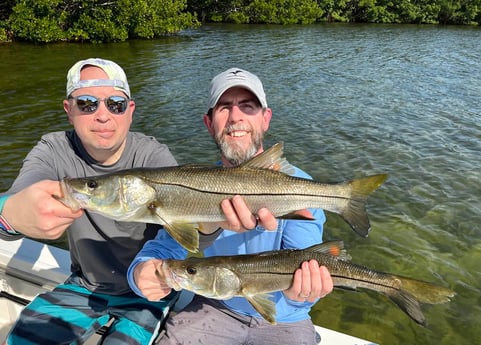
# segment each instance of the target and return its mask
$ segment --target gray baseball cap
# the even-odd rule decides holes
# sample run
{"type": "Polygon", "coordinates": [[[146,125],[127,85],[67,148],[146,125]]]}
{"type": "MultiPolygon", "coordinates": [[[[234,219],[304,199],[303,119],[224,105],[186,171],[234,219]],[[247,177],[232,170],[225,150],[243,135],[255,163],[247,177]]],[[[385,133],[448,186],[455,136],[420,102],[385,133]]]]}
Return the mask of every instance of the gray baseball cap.
{"type": "Polygon", "coordinates": [[[79,61],[70,68],[67,75],[67,82],[66,89],[67,97],[74,91],[80,88],[99,86],[110,86],[125,93],[129,98],[131,97],[130,90],[125,72],[123,70],[119,65],[112,61],[99,58],[91,58],[79,61]],[[102,69],[107,75],[109,79],[80,80],[80,71],[86,66],[94,66],[102,69]]]}
{"type": "Polygon", "coordinates": [[[210,93],[208,106],[209,108],[214,108],[218,101],[225,91],[233,87],[242,87],[252,92],[258,99],[262,107],[263,108],[267,108],[266,96],[263,87],[262,83],[257,76],[249,72],[239,68],[231,68],[214,77],[210,84],[210,93]]]}

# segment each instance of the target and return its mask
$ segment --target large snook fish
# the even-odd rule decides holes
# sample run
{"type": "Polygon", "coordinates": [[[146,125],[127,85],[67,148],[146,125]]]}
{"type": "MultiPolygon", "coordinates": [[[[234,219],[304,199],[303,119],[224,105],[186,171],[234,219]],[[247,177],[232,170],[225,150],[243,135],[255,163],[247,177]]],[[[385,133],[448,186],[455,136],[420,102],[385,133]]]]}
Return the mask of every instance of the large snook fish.
{"type": "Polygon", "coordinates": [[[228,168],[217,166],[189,165],[158,168],[141,168],[125,170],[100,176],[81,178],[66,178],[61,181],[63,196],[58,199],[74,210],[81,208],[98,213],[119,221],[131,221],[161,224],[182,245],[190,251],[197,251],[199,238],[197,222],[219,222],[225,220],[220,204],[223,199],[231,198],[235,195],[242,195],[251,212],[256,213],[261,207],[266,207],[277,217],[282,218],[301,219],[293,212],[307,208],[320,208],[341,215],[359,235],[367,236],[370,226],[365,207],[365,202],[369,194],[384,182],[388,175],[382,174],[336,184],[325,184],[307,179],[292,177],[293,168],[282,156],[282,145],[278,144],[237,167],[228,168]]]}
{"type": "Polygon", "coordinates": [[[245,297],[259,313],[269,322],[275,323],[275,305],[268,297],[270,292],[285,290],[291,286],[294,271],[304,262],[313,259],[317,260],[319,264],[327,267],[332,277],[335,287],[354,290],[358,288],[372,290],[387,296],[415,321],[421,325],[425,325],[425,318],[420,307],[420,303],[438,304],[446,302],[455,294],[452,290],[429,283],[388,273],[381,272],[350,262],[342,241],[333,241],[315,245],[303,250],[280,250],[246,255],[210,257],[206,258],[193,257],[182,260],[164,260],[156,270],[163,273],[167,280],[167,284],[175,290],[185,289],[210,298],[219,299],[227,299],[237,296],[245,297]]]}

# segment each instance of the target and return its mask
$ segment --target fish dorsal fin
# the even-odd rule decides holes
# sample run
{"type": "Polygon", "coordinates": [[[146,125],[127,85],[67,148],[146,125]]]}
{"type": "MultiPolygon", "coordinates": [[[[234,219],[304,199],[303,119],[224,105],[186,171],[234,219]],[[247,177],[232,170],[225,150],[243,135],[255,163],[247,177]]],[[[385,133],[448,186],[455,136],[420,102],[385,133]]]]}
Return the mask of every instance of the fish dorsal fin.
{"type": "Polygon", "coordinates": [[[349,255],[344,247],[344,242],[340,240],[336,240],[334,241],[330,241],[314,245],[310,247],[305,249],[305,251],[309,251],[326,254],[334,257],[340,260],[349,261],[351,260],[351,256],[349,255]]]}
{"type": "Polygon", "coordinates": [[[283,156],[283,143],[278,143],[256,156],[245,162],[238,167],[242,168],[246,168],[267,169],[278,171],[286,174],[291,175],[295,173],[295,169],[283,156]]]}
{"type": "Polygon", "coordinates": [[[276,318],[275,320],[276,310],[275,303],[268,298],[271,295],[267,294],[259,294],[255,295],[246,295],[245,297],[251,304],[258,313],[271,324],[276,324],[276,318]]]}

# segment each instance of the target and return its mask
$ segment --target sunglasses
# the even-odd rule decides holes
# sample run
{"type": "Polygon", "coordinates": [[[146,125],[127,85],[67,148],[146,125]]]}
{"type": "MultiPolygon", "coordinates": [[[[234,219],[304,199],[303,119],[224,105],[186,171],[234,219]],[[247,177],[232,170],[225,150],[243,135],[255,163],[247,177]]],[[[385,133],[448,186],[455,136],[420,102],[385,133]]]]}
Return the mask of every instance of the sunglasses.
{"type": "Polygon", "coordinates": [[[75,97],[69,96],[68,99],[74,99],[78,108],[81,112],[89,114],[94,113],[98,109],[100,101],[104,101],[104,103],[108,110],[113,114],[120,115],[124,114],[127,108],[128,102],[130,100],[122,96],[110,96],[106,98],[98,98],[94,96],[88,95],[81,95],[75,97]]]}

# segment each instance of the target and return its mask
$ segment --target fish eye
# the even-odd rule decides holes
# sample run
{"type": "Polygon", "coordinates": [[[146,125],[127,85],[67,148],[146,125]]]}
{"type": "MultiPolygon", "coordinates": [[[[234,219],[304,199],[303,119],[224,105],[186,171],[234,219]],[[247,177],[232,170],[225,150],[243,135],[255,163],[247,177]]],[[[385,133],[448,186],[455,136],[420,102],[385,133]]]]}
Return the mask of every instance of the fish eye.
{"type": "Polygon", "coordinates": [[[191,275],[195,275],[197,273],[197,269],[194,267],[190,266],[186,268],[186,272],[191,275]]]}
{"type": "Polygon", "coordinates": [[[98,185],[96,181],[94,180],[89,180],[88,182],[87,180],[87,184],[86,182],[88,188],[93,189],[97,188],[98,185]]]}

